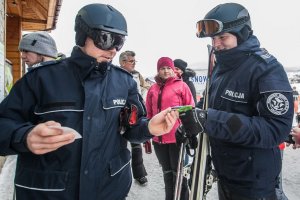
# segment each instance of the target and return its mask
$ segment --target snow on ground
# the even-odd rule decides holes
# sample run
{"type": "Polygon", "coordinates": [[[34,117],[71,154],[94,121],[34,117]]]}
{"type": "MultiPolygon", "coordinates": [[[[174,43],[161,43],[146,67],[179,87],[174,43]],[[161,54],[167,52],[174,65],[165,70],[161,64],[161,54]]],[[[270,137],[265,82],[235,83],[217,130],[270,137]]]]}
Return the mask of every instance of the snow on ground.
{"type": "MultiPolygon", "coordinates": [[[[161,167],[158,162],[157,158],[153,150],[152,154],[143,154],[144,164],[146,168],[148,174],[147,179],[148,177],[148,183],[145,187],[140,185],[135,181],[133,181],[132,187],[126,200],[165,200],[164,185],[162,171],[161,167]]],[[[217,196],[216,187],[214,186],[210,192],[208,196],[207,200],[217,200],[217,196]]]]}
{"type": "MultiPolygon", "coordinates": [[[[148,175],[148,185],[144,186],[140,186],[137,182],[133,181],[132,187],[127,199],[125,200],[164,200],[164,186],[161,167],[159,166],[158,161],[154,152],[151,154],[143,154],[144,162],[148,175]]],[[[300,149],[294,150],[290,147],[287,147],[284,152],[283,167],[283,188],[287,197],[291,200],[300,200],[300,169],[299,165],[300,155],[300,149]]],[[[216,200],[218,199],[216,187],[216,184],[214,184],[213,188],[208,194],[207,200],[216,200]]]]}
{"type": "Polygon", "coordinates": [[[283,189],[286,195],[289,199],[290,200],[299,200],[300,198],[300,165],[299,167],[300,161],[300,149],[295,150],[290,147],[286,147],[284,152],[283,161],[283,167],[282,171],[283,175],[283,189]]]}
{"type": "MultiPolygon", "coordinates": [[[[151,154],[144,154],[144,163],[147,170],[148,176],[148,184],[145,186],[140,186],[137,182],[133,181],[132,187],[127,199],[128,200],[164,200],[164,186],[162,172],[157,159],[154,152],[151,154]]],[[[286,196],[291,200],[300,200],[300,169],[299,165],[300,155],[300,149],[293,150],[291,147],[287,147],[284,152],[283,163],[283,186],[286,196]]],[[[0,182],[2,186],[0,188],[0,200],[11,200],[12,192],[13,187],[9,186],[7,180],[2,180],[0,175],[0,182]]],[[[212,190],[208,194],[207,200],[217,200],[216,184],[214,184],[212,190]]],[[[11,174],[15,167],[7,167],[1,172],[11,174]]]]}
{"type": "Polygon", "coordinates": [[[17,157],[16,155],[6,156],[6,160],[1,172],[0,177],[0,200],[11,200],[13,199],[14,189],[14,184],[13,182],[15,173],[14,172],[16,168],[16,161],[17,157]]]}

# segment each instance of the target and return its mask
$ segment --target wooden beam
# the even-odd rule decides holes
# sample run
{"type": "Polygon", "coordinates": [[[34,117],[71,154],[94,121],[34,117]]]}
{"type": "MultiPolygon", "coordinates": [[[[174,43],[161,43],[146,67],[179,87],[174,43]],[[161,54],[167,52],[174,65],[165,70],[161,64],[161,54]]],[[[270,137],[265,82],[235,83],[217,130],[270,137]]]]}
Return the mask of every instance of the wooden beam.
{"type": "Polygon", "coordinates": [[[20,16],[22,12],[22,5],[20,0],[14,0],[14,1],[16,4],[16,8],[19,15],[20,16]]]}
{"type": "Polygon", "coordinates": [[[26,0],[21,0],[21,4],[24,6],[28,4],[27,3],[26,0]]]}
{"type": "Polygon", "coordinates": [[[59,1],[55,0],[49,0],[48,13],[47,26],[46,24],[47,29],[51,29],[53,27],[54,23],[55,16],[57,3],[59,1]]]}
{"type": "Polygon", "coordinates": [[[46,30],[46,25],[44,24],[37,24],[27,23],[23,23],[22,26],[23,26],[23,30],[30,31],[30,32],[33,31],[42,30],[46,30]]]}
{"type": "Polygon", "coordinates": [[[6,55],[9,59],[10,61],[12,58],[16,58],[20,59],[20,53],[17,49],[17,51],[6,52],[6,55]]]}
{"type": "Polygon", "coordinates": [[[6,58],[12,62],[13,66],[13,77],[15,83],[22,75],[21,72],[20,62],[21,60],[19,49],[18,51],[18,46],[21,36],[21,21],[20,17],[15,16],[13,17],[8,17],[6,18],[7,22],[6,27],[6,47],[10,46],[10,48],[6,48],[6,58]]]}
{"type": "Polygon", "coordinates": [[[23,4],[22,3],[20,0],[16,0],[18,5],[18,9],[17,7],[19,13],[22,13],[23,4]]]}
{"type": "Polygon", "coordinates": [[[39,19],[44,19],[46,20],[48,15],[47,10],[47,8],[45,8],[41,5],[39,1],[33,0],[28,0],[27,3],[30,8],[35,12],[39,19]]]}
{"type": "Polygon", "coordinates": [[[22,14],[22,2],[19,0],[8,0],[7,3],[7,10],[8,14],[19,16],[23,15],[22,14]]]}
{"type": "Polygon", "coordinates": [[[47,22],[47,20],[33,19],[21,18],[22,22],[34,23],[39,24],[46,24],[47,22]]]}

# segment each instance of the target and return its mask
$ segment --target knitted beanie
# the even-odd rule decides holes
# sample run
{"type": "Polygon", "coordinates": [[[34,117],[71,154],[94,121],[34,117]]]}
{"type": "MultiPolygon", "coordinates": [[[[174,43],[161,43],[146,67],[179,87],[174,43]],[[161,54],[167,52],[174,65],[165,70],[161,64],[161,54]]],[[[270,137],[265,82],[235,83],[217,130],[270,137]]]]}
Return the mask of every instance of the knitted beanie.
{"type": "Polygon", "coordinates": [[[43,31],[38,31],[36,32],[30,33],[23,35],[23,36],[19,44],[19,50],[22,51],[27,51],[32,52],[54,58],[58,57],[57,56],[57,51],[56,44],[54,40],[47,32],[43,31]]]}
{"type": "Polygon", "coordinates": [[[174,66],[180,69],[184,72],[187,66],[187,62],[184,61],[180,59],[175,59],[174,62],[174,66]]]}
{"type": "Polygon", "coordinates": [[[174,64],[171,58],[167,57],[162,57],[158,60],[157,65],[157,71],[159,71],[161,67],[163,67],[167,66],[171,68],[172,68],[173,72],[174,70],[174,64]]]}

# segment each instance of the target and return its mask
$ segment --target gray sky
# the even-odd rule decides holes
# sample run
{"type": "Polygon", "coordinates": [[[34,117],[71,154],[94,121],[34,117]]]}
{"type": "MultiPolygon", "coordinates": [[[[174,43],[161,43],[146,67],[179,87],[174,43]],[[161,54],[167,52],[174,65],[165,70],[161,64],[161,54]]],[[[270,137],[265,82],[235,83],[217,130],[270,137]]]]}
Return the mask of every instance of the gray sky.
{"type": "MultiPolygon", "coordinates": [[[[254,35],[257,36],[261,43],[261,47],[265,48],[279,60],[283,64],[285,68],[291,68],[300,69],[300,65],[298,56],[300,56],[300,28],[299,24],[300,16],[299,8],[296,0],[275,1],[273,0],[241,0],[237,1],[211,0],[187,0],[183,1],[175,0],[153,0],[149,1],[137,0],[103,0],[99,1],[91,0],[63,0],[63,2],[58,20],[57,27],[51,34],[56,40],[59,51],[69,55],[75,43],[74,21],[78,10],[85,5],[91,3],[106,3],[112,5],[124,15],[127,21],[128,33],[125,44],[120,51],[131,50],[136,52],[136,60],[139,60],[135,68],[146,77],[156,75],[156,63],[159,58],[163,56],[167,56],[173,59],[180,58],[188,62],[189,66],[194,69],[199,68],[205,68],[207,61],[207,50],[206,45],[211,43],[209,38],[201,39],[197,38],[195,34],[196,30],[196,22],[204,17],[208,11],[220,3],[233,2],[239,3],[246,7],[250,14],[254,35]]],[[[118,65],[119,52],[114,59],[113,63],[118,65]]]]}

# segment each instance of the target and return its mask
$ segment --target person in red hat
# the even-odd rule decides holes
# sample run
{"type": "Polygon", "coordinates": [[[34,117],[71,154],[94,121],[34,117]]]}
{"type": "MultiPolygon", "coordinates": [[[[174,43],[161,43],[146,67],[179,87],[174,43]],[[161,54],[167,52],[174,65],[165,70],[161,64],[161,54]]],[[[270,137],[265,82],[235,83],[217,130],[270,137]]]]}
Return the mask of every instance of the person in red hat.
{"type": "MultiPolygon", "coordinates": [[[[150,119],[156,114],[168,107],[180,106],[185,105],[190,105],[194,106],[194,102],[193,97],[189,88],[186,83],[176,76],[174,70],[174,64],[171,58],[167,57],[161,57],[157,63],[157,74],[155,77],[156,84],[155,82],[150,88],[147,95],[146,102],[147,117],[150,119]]],[[[162,168],[165,186],[165,190],[166,200],[173,200],[175,182],[176,178],[177,165],[179,156],[180,147],[176,145],[175,133],[180,124],[178,119],[172,130],[168,133],[163,136],[153,137],[153,144],[155,153],[162,168]]],[[[188,191],[187,182],[185,179],[183,182],[181,194],[181,199],[188,199],[188,191]]]]}

